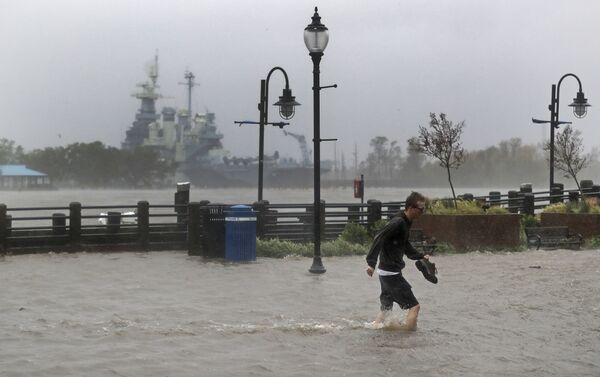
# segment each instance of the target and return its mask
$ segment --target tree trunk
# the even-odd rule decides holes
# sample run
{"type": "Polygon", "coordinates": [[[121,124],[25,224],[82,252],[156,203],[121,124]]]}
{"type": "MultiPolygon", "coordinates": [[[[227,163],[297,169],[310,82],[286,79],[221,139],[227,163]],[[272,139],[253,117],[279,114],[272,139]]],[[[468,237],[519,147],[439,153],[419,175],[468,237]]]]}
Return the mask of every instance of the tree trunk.
{"type": "Polygon", "coordinates": [[[581,195],[582,195],[581,188],[578,180],[577,179],[576,175],[573,175],[573,180],[574,178],[577,187],[580,194],[581,195]]]}
{"type": "Polygon", "coordinates": [[[457,206],[457,202],[454,188],[452,183],[451,178],[450,168],[448,166],[447,168],[448,180],[450,185],[453,197],[454,207],[456,210],[457,206]]]}

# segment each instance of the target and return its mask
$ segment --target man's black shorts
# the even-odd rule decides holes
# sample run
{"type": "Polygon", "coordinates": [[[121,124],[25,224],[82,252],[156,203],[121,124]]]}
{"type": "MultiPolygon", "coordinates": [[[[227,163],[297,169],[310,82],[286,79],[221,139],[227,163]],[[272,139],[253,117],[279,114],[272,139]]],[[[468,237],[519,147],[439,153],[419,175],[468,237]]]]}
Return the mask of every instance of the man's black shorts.
{"type": "Polygon", "coordinates": [[[382,276],[378,276],[381,284],[381,292],[380,299],[382,311],[391,310],[393,306],[393,302],[396,302],[404,310],[409,309],[419,304],[412,291],[411,286],[403,277],[401,273],[396,275],[382,276]]]}

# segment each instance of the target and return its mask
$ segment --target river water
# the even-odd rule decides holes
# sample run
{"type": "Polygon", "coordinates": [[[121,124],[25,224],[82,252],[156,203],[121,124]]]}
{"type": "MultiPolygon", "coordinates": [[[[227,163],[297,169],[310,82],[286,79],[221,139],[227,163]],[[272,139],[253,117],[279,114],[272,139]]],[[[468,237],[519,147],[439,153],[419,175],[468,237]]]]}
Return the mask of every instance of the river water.
{"type": "MultiPolygon", "coordinates": [[[[315,276],[308,273],[311,258],[260,259],[254,264],[221,263],[188,256],[185,252],[44,254],[0,257],[0,376],[379,376],[600,376],[600,250],[556,250],[509,253],[475,253],[434,256],[440,273],[437,286],[427,282],[410,262],[404,272],[422,306],[418,328],[415,332],[403,331],[399,325],[405,315],[396,305],[391,323],[380,330],[370,324],[379,310],[379,283],[364,273],[364,257],[323,258],[327,273],[315,276]]],[[[24,205],[57,205],[74,200],[92,204],[128,203],[143,199],[156,203],[171,203],[172,191],[144,192],[90,191],[38,193],[1,193],[9,208],[24,205]]],[[[254,195],[231,189],[211,198],[192,191],[192,200],[206,199],[228,203],[253,201],[254,195]]],[[[310,191],[304,196],[290,190],[272,203],[296,200],[310,202],[310,191]]],[[[402,200],[408,191],[388,192],[372,197],[382,200],[402,200]]]]}
{"type": "MultiPolygon", "coordinates": [[[[175,190],[90,190],[24,191],[0,191],[0,203],[5,203],[8,207],[53,206],[63,206],[67,207],[70,202],[77,201],[81,202],[83,206],[96,205],[124,204],[134,206],[139,200],[146,200],[153,204],[173,204],[175,190]]],[[[250,204],[257,200],[257,188],[251,188],[209,189],[191,188],[190,195],[190,201],[208,200],[214,203],[239,204],[250,204]]],[[[270,189],[266,188],[263,193],[263,198],[273,203],[313,203],[313,190],[288,189],[270,189]]],[[[413,189],[404,188],[367,188],[365,192],[365,201],[369,199],[376,199],[382,201],[403,201],[413,189]]],[[[351,188],[329,188],[321,190],[321,199],[333,203],[361,202],[353,197],[353,192],[351,188]]],[[[451,192],[449,188],[425,188],[416,190],[432,198],[441,197],[451,197],[451,192]]],[[[457,195],[468,192],[477,195],[486,195],[491,191],[500,191],[505,195],[509,189],[462,188],[456,190],[457,195]]]]}

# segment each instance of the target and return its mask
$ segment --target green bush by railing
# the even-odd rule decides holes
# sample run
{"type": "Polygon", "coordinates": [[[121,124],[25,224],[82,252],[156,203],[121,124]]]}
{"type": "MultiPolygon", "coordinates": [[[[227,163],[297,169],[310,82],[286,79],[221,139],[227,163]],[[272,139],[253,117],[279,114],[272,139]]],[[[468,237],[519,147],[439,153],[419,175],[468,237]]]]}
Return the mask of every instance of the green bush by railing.
{"type": "MultiPolygon", "coordinates": [[[[259,257],[281,258],[294,255],[308,257],[312,257],[314,252],[314,247],[313,243],[299,243],[288,241],[283,241],[276,239],[262,240],[257,238],[256,250],[259,257]]],[[[340,238],[333,241],[329,241],[321,243],[321,254],[325,257],[357,255],[366,255],[368,250],[368,246],[364,244],[351,243],[340,238]]]]}
{"type": "Polygon", "coordinates": [[[543,210],[544,213],[562,213],[585,214],[600,214],[600,205],[595,198],[588,199],[577,202],[557,203],[546,206],[543,210]]]}
{"type": "Polygon", "coordinates": [[[498,206],[486,207],[482,206],[480,202],[472,200],[458,200],[455,208],[452,202],[444,199],[435,199],[428,203],[426,210],[426,213],[436,215],[449,215],[462,214],[466,215],[471,214],[507,214],[508,212],[506,209],[498,206]]]}

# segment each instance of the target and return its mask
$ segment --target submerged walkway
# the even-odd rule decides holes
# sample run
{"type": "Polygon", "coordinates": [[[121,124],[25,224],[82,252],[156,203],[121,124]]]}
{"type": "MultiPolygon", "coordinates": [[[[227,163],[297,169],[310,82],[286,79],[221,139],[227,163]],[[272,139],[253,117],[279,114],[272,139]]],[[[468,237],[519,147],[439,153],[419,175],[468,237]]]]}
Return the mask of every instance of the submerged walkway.
{"type": "MultiPolygon", "coordinates": [[[[428,284],[409,261],[405,273],[422,305],[420,327],[416,332],[371,329],[367,324],[378,313],[378,280],[365,275],[363,257],[324,258],[327,274],[316,276],[308,274],[310,258],[260,259],[256,263],[239,265],[205,262],[182,252],[49,254],[0,257],[0,337],[2,341],[0,368],[6,376],[77,376],[81,375],[208,376],[399,376],[599,376],[600,320],[600,251],[576,251],[558,250],[511,253],[474,253],[434,257],[440,272],[440,284],[428,284]]],[[[395,313],[402,319],[403,313],[395,306],[395,313]]]]}

